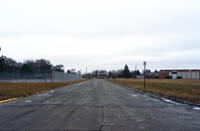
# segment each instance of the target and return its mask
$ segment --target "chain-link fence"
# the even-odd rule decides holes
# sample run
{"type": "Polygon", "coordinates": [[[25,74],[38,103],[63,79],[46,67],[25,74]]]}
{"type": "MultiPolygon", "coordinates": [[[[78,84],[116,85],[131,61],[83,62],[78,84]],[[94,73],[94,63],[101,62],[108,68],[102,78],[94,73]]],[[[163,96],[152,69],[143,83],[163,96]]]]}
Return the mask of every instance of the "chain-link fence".
{"type": "Polygon", "coordinates": [[[47,73],[49,72],[0,72],[0,79],[4,80],[15,79],[51,79],[52,77],[52,72],[47,73]]]}
{"type": "Polygon", "coordinates": [[[82,80],[82,76],[81,75],[65,73],[61,72],[43,72],[35,71],[33,72],[0,72],[0,82],[65,82],[69,81],[82,80]]]}

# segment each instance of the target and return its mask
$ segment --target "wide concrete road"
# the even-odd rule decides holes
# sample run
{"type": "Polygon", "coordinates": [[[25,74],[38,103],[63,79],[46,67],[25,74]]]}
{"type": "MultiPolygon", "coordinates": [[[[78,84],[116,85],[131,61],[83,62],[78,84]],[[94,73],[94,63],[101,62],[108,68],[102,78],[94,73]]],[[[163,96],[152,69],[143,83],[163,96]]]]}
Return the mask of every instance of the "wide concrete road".
{"type": "Polygon", "coordinates": [[[104,80],[91,80],[85,82],[61,88],[36,95],[13,101],[8,103],[0,104],[0,131],[24,131],[22,130],[29,131],[51,131],[55,130],[65,131],[69,130],[76,131],[88,130],[121,131],[193,131],[200,131],[200,111],[197,111],[176,105],[167,103],[155,98],[149,97],[148,95],[139,93],[127,88],[113,84],[104,80]]]}

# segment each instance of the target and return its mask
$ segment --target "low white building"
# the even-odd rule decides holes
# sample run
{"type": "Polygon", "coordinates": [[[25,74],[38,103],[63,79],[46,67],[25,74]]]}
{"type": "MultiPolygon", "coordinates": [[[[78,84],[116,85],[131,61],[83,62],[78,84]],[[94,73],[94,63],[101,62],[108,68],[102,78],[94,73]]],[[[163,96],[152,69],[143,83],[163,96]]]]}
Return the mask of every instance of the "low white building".
{"type": "Polygon", "coordinates": [[[177,70],[173,69],[175,70],[162,70],[159,72],[168,72],[170,77],[173,79],[179,79],[177,78],[187,79],[196,80],[200,80],[200,70],[186,70],[188,69],[184,70],[177,70]]]}

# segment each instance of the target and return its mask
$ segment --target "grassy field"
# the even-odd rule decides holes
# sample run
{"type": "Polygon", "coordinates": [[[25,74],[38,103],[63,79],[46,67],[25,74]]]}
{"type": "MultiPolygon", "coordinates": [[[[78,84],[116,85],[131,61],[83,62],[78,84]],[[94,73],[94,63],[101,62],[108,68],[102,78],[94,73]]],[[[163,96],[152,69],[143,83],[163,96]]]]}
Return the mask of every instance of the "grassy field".
{"type": "Polygon", "coordinates": [[[176,99],[180,99],[191,102],[196,104],[200,104],[200,80],[176,80],[158,79],[147,79],[146,82],[146,87],[144,90],[143,80],[137,79],[109,79],[108,81],[119,84],[124,85],[131,87],[133,87],[139,90],[150,92],[158,94],[172,98],[176,99]]]}
{"type": "Polygon", "coordinates": [[[76,81],[60,83],[0,83],[0,100],[3,100],[18,97],[24,97],[28,96],[45,91],[53,89],[60,87],[69,85],[81,82],[86,80],[79,80],[81,81],[76,81]]]}

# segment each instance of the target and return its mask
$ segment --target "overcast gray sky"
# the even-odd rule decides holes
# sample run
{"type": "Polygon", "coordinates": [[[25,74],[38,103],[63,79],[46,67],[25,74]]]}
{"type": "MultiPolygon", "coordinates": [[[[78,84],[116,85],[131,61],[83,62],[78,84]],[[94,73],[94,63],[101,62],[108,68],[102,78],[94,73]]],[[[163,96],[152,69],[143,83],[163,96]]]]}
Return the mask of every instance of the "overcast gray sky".
{"type": "Polygon", "coordinates": [[[86,65],[89,71],[96,69],[105,69],[107,70],[123,68],[127,63],[132,71],[135,65],[140,69],[142,68],[142,61],[147,60],[148,68],[155,69],[184,68],[200,68],[200,0],[0,0],[0,46],[3,48],[1,53],[18,61],[23,61],[27,59],[35,59],[44,58],[48,59],[54,64],[63,64],[68,68],[82,69],[84,73],[86,65]]]}

